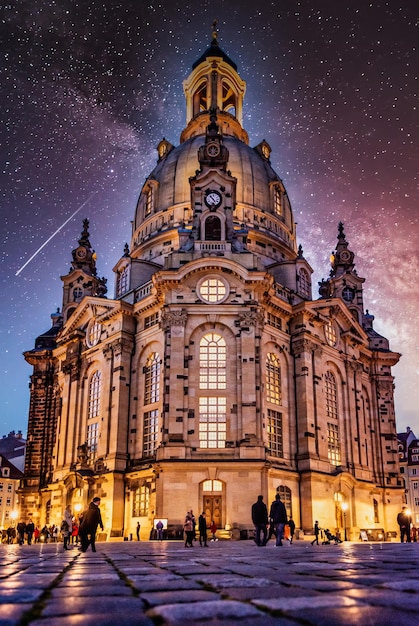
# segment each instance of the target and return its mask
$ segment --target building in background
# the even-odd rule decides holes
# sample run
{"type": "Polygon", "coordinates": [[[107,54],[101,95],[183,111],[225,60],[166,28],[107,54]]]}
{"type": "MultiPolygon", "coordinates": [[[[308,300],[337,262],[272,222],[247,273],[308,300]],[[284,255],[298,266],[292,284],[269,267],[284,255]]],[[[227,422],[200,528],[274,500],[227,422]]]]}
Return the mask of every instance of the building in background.
{"type": "Polygon", "coordinates": [[[39,336],[25,357],[32,367],[27,450],[24,477],[20,487],[22,514],[40,525],[59,522],[67,503],[76,511],[98,494],[108,538],[129,536],[140,522],[143,538],[148,537],[156,518],[168,519],[168,532],[181,526],[187,510],[202,511],[222,529],[245,529],[251,526],[250,507],[260,493],[268,504],[278,491],[299,528],[311,533],[314,522],[357,540],[361,531],[394,532],[404,493],[399,467],[391,369],[400,357],[373,328],[373,317],[364,308],[362,279],[355,270],[355,257],[340,223],[328,278],[319,282],[319,295],[313,295],[312,270],[297,240],[294,216],[284,184],[272,167],[270,145],[265,139],[252,148],[241,120],[246,86],[234,63],[220,47],[216,31],[208,48],[195,63],[183,86],[186,102],[186,124],[177,147],[164,138],[157,144],[157,162],[143,184],[135,210],[130,243],[114,266],[115,290],[112,298],[106,298],[106,280],[98,277],[87,219],[72,255],[70,272],[63,277],[62,309],[52,315],[52,329],[39,336]]]}
{"type": "Polygon", "coordinates": [[[21,479],[24,473],[20,470],[2,454],[0,454],[0,531],[16,524],[16,520],[19,514],[19,506],[18,491],[21,479]]]}
{"type": "Polygon", "coordinates": [[[404,479],[405,495],[405,502],[411,511],[413,524],[419,527],[419,441],[411,429],[408,426],[405,433],[398,433],[399,454],[400,464],[400,471],[404,479]]]}
{"type": "Polygon", "coordinates": [[[24,468],[25,453],[26,447],[26,442],[21,431],[16,432],[12,431],[6,436],[5,434],[0,440],[0,454],[13,463],[19,470],[23,472],[24,468]]]}

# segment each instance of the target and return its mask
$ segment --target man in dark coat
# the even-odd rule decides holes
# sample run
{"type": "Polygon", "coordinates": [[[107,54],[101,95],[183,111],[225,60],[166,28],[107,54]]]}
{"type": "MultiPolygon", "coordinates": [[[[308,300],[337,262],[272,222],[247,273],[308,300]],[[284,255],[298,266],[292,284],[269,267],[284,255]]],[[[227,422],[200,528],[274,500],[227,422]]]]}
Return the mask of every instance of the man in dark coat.
{"type": "Polygon", "coordinates": [[[407,542],[411,542],[411,526],[412,518],[406,506],[402,506],[402,511],[398,514],[397,518],[397,522],[399,526],[400,530],[400,534],[401,542],[404,543],[405,538],[407,542]]]}
{"type": "Polygon", "coordinates": [[[282,541],[284,533],[284,528],[287,521],[287,515],[285,506],[281,499],[279,494],[277,494],[275,500],[271,505],[269,517],[274,526],[276,534],[276,546],[283,546],[282,541]]]}
{"type": "Polygon", "coordinates": [[[258,546],[265,546],[267,542],[267,534],[268,514],[266,505],[263,501],[263,495],[259,495],[257,501],[252,506],[251,512],[252,518],[253,523],[255,527],[256,533],[255,541],[258,546]]]}
{"type": "Polygon", "coordinates": [[[92,551],[96,553],[95,541],[97,528],[99,525],[103,531],[104,528],[99,507],[100,503],[100,497],[94,497],[88,508],[85,512],[79,530],[79,535],[81,543],[81,551],[85,552],[91,544],[92,551]]]}
{"type": "Polygon", "coordinates": [[[199,539],[201,547],[208,547],[207,540],[207,520],[206,522],[205,512],[202,512],[198,519],[198,524],[200,536],[199,539]]]}

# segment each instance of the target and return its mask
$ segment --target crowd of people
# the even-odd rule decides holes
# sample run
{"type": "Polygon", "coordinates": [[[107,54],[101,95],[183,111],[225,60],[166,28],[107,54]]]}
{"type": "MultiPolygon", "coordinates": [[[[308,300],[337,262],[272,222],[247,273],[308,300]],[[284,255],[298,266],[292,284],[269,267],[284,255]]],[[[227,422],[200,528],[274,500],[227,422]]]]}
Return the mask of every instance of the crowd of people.
{"type": "MultiPolygon", "coordinates": [[[[81,551],[86,552],[90,545],[92,551],[96,551],[95,543],[97,528],[104,529],[100,509],[100,498],[95,496],[90,503],[87,509],[76,518],[73,514],[69,504],[65,509],[61,525],[45,525],[40,529],[30,518],[27,522],[20,520],[16,526],[12,525],[1,531],[1,542],[9,544],[55,543],[62,542],[65,550],[70,549],[70,544],[80,544],[81,551]]],[[[258,546],[266,546],[270,539],[275,535],[275,546],[282,546],[287,526],[287,537],[289,544],[293,542],[295,531],[295,523],[292,518],[288,517],[285,505],[281,500],[280,494],[276,494],[275,500],[271,504],[269,511],[263,500],[263,496],[259,495],[256,502],[252,505],[251,515],[255,530],[255,541],[258,546]]],[[[211,534],[211,541],[218,541],[217,535],[217,526],[214,520],[208,527],[206,515],[204,511],[200,514],[197,522],[191,508],[186,515],[183,526],[185,547],[193,547],[193,542],[197,540],[197,526],[199,534],[199,543],[201,547],[208,547],[208,530],[211,534]]],[[[396,518],[400,529],[400,539],[402,543],[418,542],[418,530],[412,522],[412,518],[408,508],[404,505],[396,518]]],[[[319,537],[323,544],[332,543],[342,543],[339,534],[333,535],[329,529],[322,530],[317,519],[314,525],[314,538],[311,543],[319,545],[319,537]]],[[[158,541],[163,539],[163,524],[160,520],[156,525],[158,541]]],[[[140,540],[140,524],[137,522],[137,540],[140,540]]]]}

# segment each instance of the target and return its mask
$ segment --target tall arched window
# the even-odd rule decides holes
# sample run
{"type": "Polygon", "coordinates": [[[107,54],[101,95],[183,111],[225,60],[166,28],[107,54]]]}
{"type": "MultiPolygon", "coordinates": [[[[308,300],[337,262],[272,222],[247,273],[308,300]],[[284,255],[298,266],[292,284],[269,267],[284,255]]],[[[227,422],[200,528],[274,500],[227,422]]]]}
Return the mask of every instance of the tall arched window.
{"type": "Polygon", "coordinates": [[[298,290],[300,295],[305,298],[310,298],[310,278],[308,273],[306,269],[301,268],[298,275],[299,277],[299,281],[298,290]]]}
{"type": "Polygon", "coordinates": [[[266,361],[266,400],[271,403],[279,405],[281,402],[281,373],[278,356],[273,353],[268,353],[266,361]]]}
{"type": "Polygon", "coordinates": [[[147,360],[144,370],[144,405],[152,404],[159,401],[160,395],[160,359],[158,353],[152,353],[147,360]]]}
{"type": "Polygon", "coordinates": [[[221,222],[219,217],[213,215],[209,215],[205,221],[205,234],[204,239],[207,241],[221,241],[221,222]]]}
{"type": "Polygon", "coordinates": [[[200,389],[226,389],[226,344],[224,338],[215,333],[209,333],[202,338],[200,344],[200,379],[199,383],[200,389]]]}
{"type": "Polygon", "coordinates": [[[199,439],[201,448],[224,448],[226,439],[226,407],[227,399],[223,393],[226,388],[226,344],[224,338],[216,333],[208,333],[200,340],[199,373],[199,389],[204,390],[211,390],[211,395],[199,396],[199,439]]]}
{"type": "Polygon", "coordinates": [[[328,458],[331,464],[338,466],[341,465],[341,452],[340,437],[338,419],[337,396],[337,387],[336,380],[332,372],[327,371],[325,375],[325,396],[327,425],[328,445],[328,458]]]}
{"type": "Polygon", "coordinates": [[[90,381],[89,392],[88,418],[91,419],[99,417],[100,406],[101,388],[101,372],[97,370],[93,374],[90,381]]]}
{"type": "Polygon", "coordinates": [[[277,492],[280,496],[286,508],[288,516],[290,519],[292,516],[292,494],[291,489],[287,487],[282,485],[278,487],[277,488],[277,492]]]}

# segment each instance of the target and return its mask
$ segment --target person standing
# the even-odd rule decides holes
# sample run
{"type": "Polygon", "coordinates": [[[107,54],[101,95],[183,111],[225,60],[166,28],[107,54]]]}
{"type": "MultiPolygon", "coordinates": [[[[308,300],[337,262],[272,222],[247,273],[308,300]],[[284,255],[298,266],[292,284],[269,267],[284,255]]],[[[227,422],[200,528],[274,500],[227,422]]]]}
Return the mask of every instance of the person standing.
{"type": "Polygon", "coordinates": [[[213,519],[210,528],[210,529],[212,536],[211,541],[214,542],[218,541],[217,537],[216,539],[217,526],[214,520],[213,519]]]}
{"type": "Polygon", "coordinates": [[[266,505],[263,501],[263,495],[259,495],[257,501],[252,505],[251,514],[253,523],[255,527],[256,533],[255,541],[258,546],[265,546],[267,542],[267,534],[268,514],[266,505]]]}
{"type": "Polygon", "coordinates": [[[96,552],[96,548],[95,543],[97,527],[100,526],[103,531],[104,529],[100,509],[100,497],[94,497],[90,503],[88,508],[83,516],[83,520],[79,529],[79,533],[81,544],[81,551],[86,552],[90,544],[92,552],[96,552]]]}
{"type": "Polygon", "coordinates": [[[289,540],[290,544],[292,544],[294,535],[295,533],[295,523],[291,517],[290,517],[288,521],[288,525],[290,530],[290,535],[289,540]]]}
{"type": "Polygon", "coordinates": [[[159,520],[156,525],[157,535],[157,539],[158,541],[162,541],[163,539],[163,531],[164,525],[162,521],[160,520],[159,520]]]}
{"type": "Polygon", "coordinates": [[[405,543],[404,539],[406,538],[406,542],[411,542],[411,525],[412,519],[410,514],[406,506],[402,506],[402,511],[398,514],[397,518],[397,522],[399,526],[400,530],[400,537],[401,543],[405,543]]]}
{"type": "Polygon", "coordinates": [[[193,519],[190,511],[188,511],[185,518],[184,526],[183,526],[185,533],[186,537],[185,542],[185,547],[193,547],[194,529],[193,519]]]}
{"type": "Polygon", "coordinates": [[[285,524],[287,523],[287,516],[286,509],[284,504],[281,500],[279,492],[277,493],[274,501],[272,502],[269,516],[276,530],[276,546],[281,546],[283,545],[282,541],[284,533],[285,524]]]}
{"type": "Polygon", "coordinates": [[[140,522],[137,522],[136,531],[137,541],[140,541],[140,522]]]}
{"type": "Polygon", "coordinates": [[[205,514],[206,513],[202,512],[198,519],[199,536],[199,540],[201,547],[208,547],[207,540],[207,524],[205,514]]]}
{"type": "Polygon", "coordinates": [[[319,544],[319,539],[320,529],[318,521],[316,519],[314,527],[314,533],[315,537],[311,544],[312,546],[315,542],[318,546],[319,544]]]}

